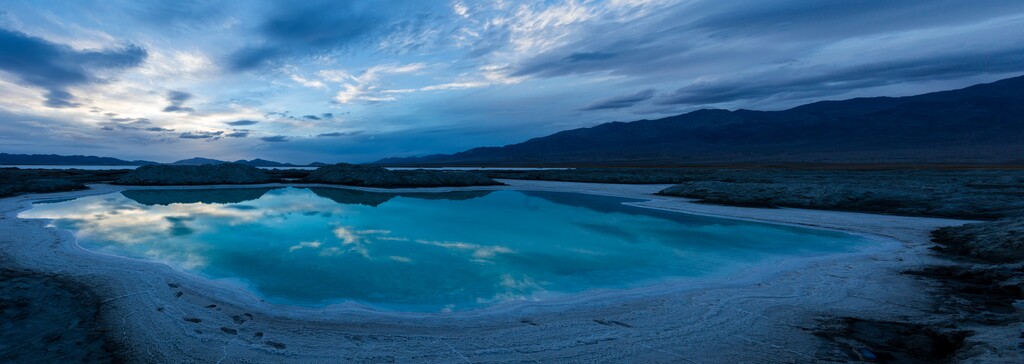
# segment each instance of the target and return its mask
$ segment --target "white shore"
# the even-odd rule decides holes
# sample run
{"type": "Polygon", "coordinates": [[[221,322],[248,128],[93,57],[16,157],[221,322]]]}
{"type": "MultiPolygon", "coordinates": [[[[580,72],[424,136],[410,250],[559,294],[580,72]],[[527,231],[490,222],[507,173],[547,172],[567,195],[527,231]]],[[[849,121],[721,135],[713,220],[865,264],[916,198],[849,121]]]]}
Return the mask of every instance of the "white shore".
{"type": "MultiPolygon", "coordinates": [[[[929,252],[928,232],[940,226],[959,225],[966,221],[795,209],[761,209],[698,204],[686,199],[651,195],[668,185],[620,185],[506,180],[509,186],[424,189],[358,189],[390,192],[511,189],[577,192],[644,199],[632,205],[690,213],[840,230],[876,238],[877,243],[856,253],[844,253],[753,268],[740,275],[682,282],[626,291],[601,291],[556,301],[510,304],[475,311],[446,313],[414,313],[380,312],[351,305],[311,308],[272,305],[239,287],[197,277],[160,264],[99,254],[80,248],[68,232],[46,227],[47,221],[17,218],[17,212],[31,207],[31,202],[109,193],[129,189],[173,189],[182,187],[137,187],[97,185],[86,191],[29,195],[0,199],[0,253],[21,268],[58,274],[93,287],[104,301],[103,314],[115,338],[126,346],[130,361],[152,362],[338,362],[346,360],[374,362],[810,362],[823,355],[824,342],[809,330],[820,317],[845,316],[884,320],[907,319],[928,323],[933,297],[927,292],[932,283],[899,273],[938,262],[929,252]]],[[[282,186],[276,185],[226,186],[230,188],[282,186]]],[[[184,187],[208,189],[213,186],[184,187]]]]}

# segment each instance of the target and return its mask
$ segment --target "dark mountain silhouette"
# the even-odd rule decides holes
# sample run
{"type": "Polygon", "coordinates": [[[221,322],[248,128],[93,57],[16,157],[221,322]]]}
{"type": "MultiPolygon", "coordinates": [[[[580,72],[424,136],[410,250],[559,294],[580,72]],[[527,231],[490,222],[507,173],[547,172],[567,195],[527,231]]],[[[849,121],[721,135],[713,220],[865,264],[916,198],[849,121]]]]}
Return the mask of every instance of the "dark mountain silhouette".
{"type": "MultiPolygon", "coordinates": [[[[297,165],[289,163],[284,163],[266,160],[257,158],[252,160],[238,160],[231,163],[234,163],[258,167],[298,167],[304,165],[297,165]]],[[[177,165],[191,165],[214,164],[230,163],[227,161],[197,157],[193,158],[181,160],[168,164],[177,165]]],[[[316,162],[305,166],[321,166],[326,164],[316,162]]]]}
{"type": "Polygon", "coordinates": [[[239,160],[234,162],[236,163],[243,164],[252,166],[261,167],[293,167],[297,165],[266,160],[257,158],[249,161],[245,160],[239,160]]]}
{"type": "Polygon", "coordinates": [[[106,157],[75,155],[70,156],[34,154],[16,154],[0,153],[0,165],[95,165],[99,166],[122,165],[138,165],[159,164],[156,162],[140,160],[129,161],[115,158],[106,157]]]}
{"type": "Polygon", "coordinates": [[[569,130],[502,147],[481,147],[449,155],[382,159],[375,164],[394,166],[437,166],[648,165],[672,165],[751,162],[846,163],[992,163],[1019,160],[1024,153],[1024,76],[955,90],[905,97],[879,97],[817,102],[781,111],[724,110],[706,109],[661,119],[606,123],[592,127],[569,130]]]}
{"type": "Polygon", "coordinates": [[[173,165],[195,165],[214,164],[218,164],[229,163],[226,161],[224,161],[213,159],[197,157],[186,159],[176,161],[168,164],[173,165]]]}

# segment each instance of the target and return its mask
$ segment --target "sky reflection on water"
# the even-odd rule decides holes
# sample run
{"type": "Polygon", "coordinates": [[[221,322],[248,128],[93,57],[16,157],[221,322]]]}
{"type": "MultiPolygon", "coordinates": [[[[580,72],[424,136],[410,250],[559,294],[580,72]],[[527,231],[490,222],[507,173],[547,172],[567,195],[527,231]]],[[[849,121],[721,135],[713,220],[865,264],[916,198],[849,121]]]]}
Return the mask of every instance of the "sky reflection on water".
{"type": "Polygon", "coordinates": [[[597,288],[622,288],[654,282],[670,277],[695,277],[709,274],[734,272],[753,263],[796,255],[814,255],[856,249],[864,240],[848,234],[664,212],[623,205],[627,199],[566,193],[505,191],[473,191],[433,194],[375,193],[333,188],[242,188],[211,190],[138,190],[38,205],[22,213],[21,217],[54,219],[54,226],[74,231],[82,247],[111,254],[160,261],[210,278],[239,280],[271,302],[316,306],[350,299],[385,309],[428,311],[468,309],[506,300],[536,299],[597,288]]]}

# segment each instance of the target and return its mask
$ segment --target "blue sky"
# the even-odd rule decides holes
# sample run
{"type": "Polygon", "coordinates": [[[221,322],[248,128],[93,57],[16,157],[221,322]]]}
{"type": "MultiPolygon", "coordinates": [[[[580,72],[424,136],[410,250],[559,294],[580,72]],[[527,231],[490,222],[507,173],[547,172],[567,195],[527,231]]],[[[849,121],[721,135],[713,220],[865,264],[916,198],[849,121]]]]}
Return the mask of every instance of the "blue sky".
{"type": "Polygon", "coordinates": [[[0,152],[81,154],[167,161],[197,156],[225,159],[260,158],[291,162],[366,162],[383,157],[455,152],[478,146],[504,145],[566,129],[608,122],[656,118],[704,108],[777,110],[816,100],[882,95],[897,96],[961,87],[1024,73],[1024,1],[794,1],[615,0],[601,1],[306,1],[289,3],[264,1],[3,1],[0,5],[0,152]]]}

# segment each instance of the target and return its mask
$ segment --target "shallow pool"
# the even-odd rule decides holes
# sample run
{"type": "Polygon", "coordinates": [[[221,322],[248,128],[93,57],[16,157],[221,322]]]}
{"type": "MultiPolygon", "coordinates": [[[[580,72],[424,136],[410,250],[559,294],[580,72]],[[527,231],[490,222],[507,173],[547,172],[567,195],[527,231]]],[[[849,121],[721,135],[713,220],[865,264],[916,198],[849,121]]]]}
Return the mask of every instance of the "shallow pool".
{"type": "Polygon", "coordinates": [[[330,188],[293,188],[289,187],[192,190],[135,190],[36,205],[19,216],[52,219],[55,226],[73,231],[82,247],[99,252],[158,261],[205,277],[240,282],[270,302],[309,306],[354,301],[382,309],[418,311],[465,310],[511,300],[540,300],[595,289],[619,289],[646,285],[671,279],[735,273],[757,264],[779,261],[796,256],[812,256],[854,250],[866,243],[865,238],[837,232],[705,217],[623,205],[628,199],[569,193],[515,191],[389,194],[330,188]]]}

